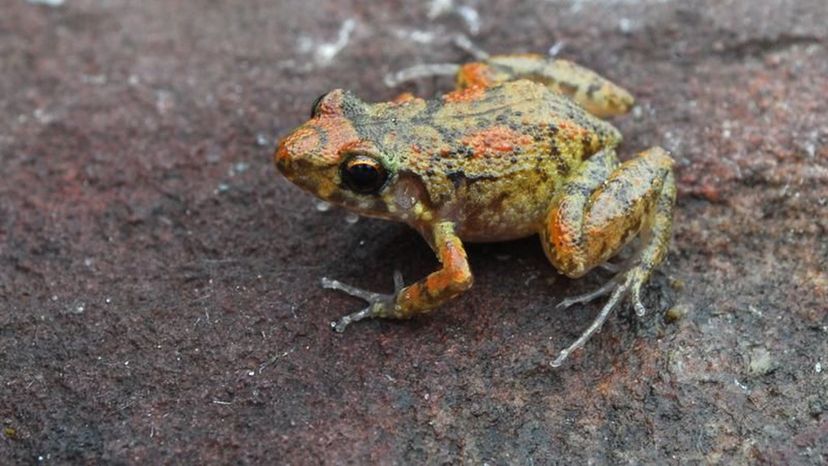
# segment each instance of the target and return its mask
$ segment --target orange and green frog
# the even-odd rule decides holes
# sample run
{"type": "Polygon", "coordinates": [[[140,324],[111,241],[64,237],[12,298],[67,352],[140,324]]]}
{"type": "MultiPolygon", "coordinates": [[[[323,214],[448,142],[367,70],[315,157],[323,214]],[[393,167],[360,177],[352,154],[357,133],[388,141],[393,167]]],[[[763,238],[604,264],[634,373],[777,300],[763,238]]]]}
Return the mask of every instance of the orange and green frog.
{"type": "Polygon", "coordinates": [[[275,154],[276,166],[290,181],[324,200],[366,216],[400,221],[417,230],[433,249],[441,265],[434,273],[406,287],[395,272],[395,290],[392,294],[372,293],[324,277],[321,284],[365,300],[368,306],[331,324],[340,333],[351,323],[368,318],[406,319],[432,311],[470,289],[474,280],[463,243],[501,241],[538,234],[548,259],[561,274],[577,279],[611,258],[635,237],[642,237],[642,246],[625,270],[594,292],[562,301],[563,307],[611,295],[590,327],[551,364],[557,366],[598,331],[612,310],[625,299],[629,299],[640,316],[645,313],[640,290],[668,252],[676,190],[670,155],[659,147],[650,148],[621,163],[615,149],[623,137],[616,128],[601,118],[627,113],[635,101],[627,91],[589,70],[566,60],[555,60],[537,55],[503,55],[457,67],[458,89],[432,101],[405,94],[390,102],[368,103],[347,91],[336,89],[319,98],[313,105],[311,118],[282,140],[275,154]]]}

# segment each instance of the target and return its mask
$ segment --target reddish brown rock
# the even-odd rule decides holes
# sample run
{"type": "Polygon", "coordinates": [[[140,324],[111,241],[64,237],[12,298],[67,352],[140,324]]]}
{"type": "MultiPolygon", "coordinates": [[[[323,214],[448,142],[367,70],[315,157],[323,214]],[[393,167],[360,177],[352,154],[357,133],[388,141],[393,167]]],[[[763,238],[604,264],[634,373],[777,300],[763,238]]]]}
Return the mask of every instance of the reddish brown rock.
{"type": "Polygon", "coordinates": [[[824,463],[828,454],[828,241],[828,4],[822,0],[454,2],[476,10],[444,11],[414,2],[268,1],[223,2],[70,0],[57,7],[8,0],[0,17],[0,375],[1,457],[16,463],[119,462],[441,463],[618,462],[824,463]],[[555,311],[559,299],[597,287],[607,275],[599,270],[576,282],[556,276],[535,239],[468,248],[476,280],[473,290],[439,312],[414,322],[363,322],[339,336],[327,323],[362,304],[318,287],[323,274],[382,291],[391,290],[391,272],[399,267],[410,281],[436,266],[425,243],[404,227],[367,219],[351,224],[343,211],[317,211],[315,201],[277,177],[270,161],[275,139],[304,119],[315,97],[334,87],[348,87],[366,99],[388,100],[404,89],[427,95],[451,85],[447,80],[429,80],[401,89],[384,88],[382,75],[417,62],[459,62],[470,57],[447,44],[453,32],[464,32],[489,52],[543,52],[558,43],[561,55],[593,68],[635,92],[640,108],[616,122],[626,136],[622,155],[659,144],[675,153],[680,190],[673,253],[647,290],[646,302],[654,312],[639,321],[623,310],[564,369],[551,370],[548,361],[589,324],[598,308],[555,311]],[[663,313],[676,305],[686,311],[676,323],[666,323],[663,313]]]}

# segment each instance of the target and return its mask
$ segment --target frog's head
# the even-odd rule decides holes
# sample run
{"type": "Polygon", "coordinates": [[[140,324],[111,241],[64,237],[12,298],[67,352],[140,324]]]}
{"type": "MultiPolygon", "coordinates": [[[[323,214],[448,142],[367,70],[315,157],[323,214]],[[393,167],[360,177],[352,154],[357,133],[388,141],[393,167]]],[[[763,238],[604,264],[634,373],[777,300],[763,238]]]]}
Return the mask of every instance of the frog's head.
{"type": "Polygon", "coordinates": [[[297,128],[282,140],[275,154],[275,162],[279,171],[293,183],[324,200],[369,216],[392,217],[386,200],[396,175],[396,164],[394,159],[381,151],[373,141],[371,125],[370,106],[349,92],[337,89],[318,98],[312,106],[311,119],[297,128]]]}

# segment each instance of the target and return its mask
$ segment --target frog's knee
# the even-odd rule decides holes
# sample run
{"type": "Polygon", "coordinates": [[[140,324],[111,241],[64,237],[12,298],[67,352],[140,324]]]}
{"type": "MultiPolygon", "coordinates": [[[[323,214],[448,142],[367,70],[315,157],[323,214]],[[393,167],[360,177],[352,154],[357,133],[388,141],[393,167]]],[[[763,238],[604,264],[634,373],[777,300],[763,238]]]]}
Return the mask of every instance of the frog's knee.
{"type": "Polygon", "coordinates": [[[495,71],[488,64],[480,62],[475,62],[462,65],[456,75],[456,85],[458,89],[463,89],[471,87],[489,87],[495,84],[497,79],[495,71]]]}
{"type": "Polygon", "coordinates": [[[550,213],[544,229],[541,234],[542,245],[547,258],[556,270],[570,278],[578,278],[587,273],[589,269],[584,251],[580,244],[579,236],[568,223],[563,220],[559,211],[550,213]]]}
{"type": "Polygon", "coordinates": [[[635,99],[627,90],[589,69],[567,60],[558,59],[553,61],[547,69],[547,73],[554,78],[553,87],[572,98],[592,114],[603,118],[627,113],[635,105],[635,99]]]}
{"type": "Polygon", "coordinates": [[[670,168],[674,165],[674,160],[667,151],[660,147],[656,146],[648,149],[638,154],[637,158],[647,161],[651,165],[666,168],[670,168]]]}

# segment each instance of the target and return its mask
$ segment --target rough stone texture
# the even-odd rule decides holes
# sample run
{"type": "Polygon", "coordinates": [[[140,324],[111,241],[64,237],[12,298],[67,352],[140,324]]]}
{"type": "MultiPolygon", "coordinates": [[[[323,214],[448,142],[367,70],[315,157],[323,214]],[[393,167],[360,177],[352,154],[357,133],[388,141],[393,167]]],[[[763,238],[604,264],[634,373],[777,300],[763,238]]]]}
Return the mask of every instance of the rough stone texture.
{"type": "MultiPolygon", "coordinates": [[[[828,454],[828,94],[828,3],[823,0],[641,1],[467,1],[430,3],[349,1],[68,0],[56,8],[22,0],[0,0],[0,423],[0,457],[13,462],[222,463],[549,463],[556,459],[580,463],[824,463],[828,454]],[[668,261],[646,291],[652,313],[638,321],[628,309],[613,316],[600,334],[559,371],[547,367],[553,355],[591,322],[596,306],[562,312],[553,308],[560,298],[597,287],[608,274],[599,270],[576,282],[556,276],[535,239],[468,247],[477,284],[467,295],[429,317],[410,322],[362,322],[341,336],[330,331],[328,322],[362,303],[317,286],[323,274],[377,290],[390,290],[392,269],[400,268],[409,280],[427,274],[437,263],[412,230],[372,219],[350,223],[342,210],[319,211],[311,198],[277,177],[270,161],[275,139],[305,118],[314,97],[333,87],[349,87],[368,99],[385,100],[400,92],[383,86],[384,73],[420,62],[457,62],[469,57],[447,43],[453,32],[464,32],[489,52],[545,51],[560,42],[562,55],[592,67],[634,91],[641,107],[616,123],[626,134],[625,155],[657,143],[675,153],[680,187],[674,245],[668,261]]],[[[407,88],[427,95],[450,86],[447,80],[430,80],[407,88]]]]}

